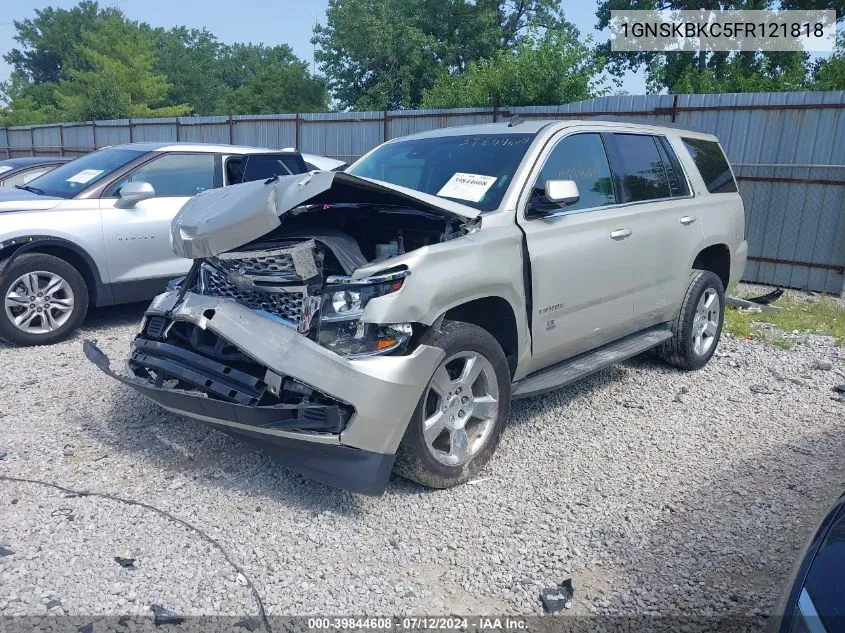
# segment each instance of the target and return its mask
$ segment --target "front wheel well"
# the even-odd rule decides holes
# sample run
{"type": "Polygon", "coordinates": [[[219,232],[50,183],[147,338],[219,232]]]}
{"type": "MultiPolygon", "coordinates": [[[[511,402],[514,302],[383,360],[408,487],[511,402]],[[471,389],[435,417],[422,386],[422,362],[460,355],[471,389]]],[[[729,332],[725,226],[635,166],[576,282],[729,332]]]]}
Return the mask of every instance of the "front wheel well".
{"type": "MultiPolygon", "coordinates": [[[[97,305],[98,295],[97,297],[98,287],[96,273],[85,257],[73,248],[55,243],[45,243],[26,248],[28,253],[42,253],[56,257],[65,261],[79,271],[87,287],[89,299],[89,305],[97,305]]],[[[25,242],[21,244],[9,246],[0,250],[0,262],[6,261],[16,250],[29,243],[25,242]]]]}
{"type": "Polygon", "coordinates": [[[484,297],[453,307],[444,314],[446,319],[474,324],[489,332],[497,341],[505,354],[510,372],[512,377],[516,369],[518,356],[518,337],[516,317],[510,303],[501,297],[484,297]]]}
{"type": "Polygon", "coordinates": [[[717,275],[722,282],[724,290],[727,291],[730,280],[730,271],[731,267],[730,258],[730,251],[727,245],[723,244],[717,244],[708,247],[699,252],[692,265],[693,269],[710,271],[717,275]]]}

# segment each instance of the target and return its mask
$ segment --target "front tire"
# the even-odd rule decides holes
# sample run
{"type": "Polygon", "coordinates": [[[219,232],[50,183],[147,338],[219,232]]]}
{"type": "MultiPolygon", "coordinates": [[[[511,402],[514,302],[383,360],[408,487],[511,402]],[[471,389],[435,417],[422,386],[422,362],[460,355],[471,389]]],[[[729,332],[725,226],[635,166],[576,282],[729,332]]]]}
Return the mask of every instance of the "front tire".
{"type": "Polygon", "coordinates": [[[725,298],[723,286],[720,278],[712,272],[703,270],[693,270],[688,288],[678,315],[672,326],[673,338],[667,341],[658,348],[658,353],[664,361],[681,369],[690,370],[700,369],[707,364],[714,353],[720,339],[724,320],[725,298]]]}
{"type": "Polygon", "coordinates": [[[52,344],[67,338],[81,323],[87,311],[88,299],[87,287],[81,275],[71,264],[57,257],[42,253],[25,253],[14,259],[10,268],[4,266],[0,271],[0,302],[0,337],[10,343],[25,346],[52,344]]]}
{"type": "Polygon", "coordinates": [[[401,475],[430,488],[448,488],[464,483],[477,475],[487,463],[498,445],[509,411],[511,391],[511,375],[504,352],[493,336],[478,326],[456,321],[444,321],[438,329],[432,331],[423,342],[444,349],[445,356],[429,381],[416,408],[397,452],[395,470],[401,475]]]}

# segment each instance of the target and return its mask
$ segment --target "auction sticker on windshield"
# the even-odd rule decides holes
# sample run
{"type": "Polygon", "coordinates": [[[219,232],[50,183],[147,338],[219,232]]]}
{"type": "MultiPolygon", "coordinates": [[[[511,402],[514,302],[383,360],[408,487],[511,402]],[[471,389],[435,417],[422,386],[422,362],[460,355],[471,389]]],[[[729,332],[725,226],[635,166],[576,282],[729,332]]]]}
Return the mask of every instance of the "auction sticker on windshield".
{"type": "Polygon", "coordinates": [[[497,179],[497,177],[463,173],[457,172],[450,179],[440,190],[437,194],[438,196],[470,201],[479,203],[489,189],[497,179]]]}
{"type": "Polygon", "coordinates": [[[73,176],[67,179],[67,183],[68,182],[83,184],[88,182],[99,175],[103,173],[103,170],[93,169],[86,169],[79,172],[73,176]]]}

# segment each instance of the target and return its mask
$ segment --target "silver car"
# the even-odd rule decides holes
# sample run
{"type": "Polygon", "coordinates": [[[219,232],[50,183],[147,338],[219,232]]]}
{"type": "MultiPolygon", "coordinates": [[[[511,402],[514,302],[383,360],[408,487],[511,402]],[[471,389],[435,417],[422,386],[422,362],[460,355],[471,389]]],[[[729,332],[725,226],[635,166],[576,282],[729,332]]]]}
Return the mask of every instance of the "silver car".
{"type": "Polygon", "coordinates": [[[0,160],[0,187],[15,187],[23,185],[71,160],[70,158],[62,157],[34,156],[36,157],[23,157],[0,160]]]}
{"type": "Polygon", "coordinates": [[[429,487],[449,487],[476,477],[496,448],[513,399],[550,391],[652,347],[677,368],[697,369],[709,362],[722,330],[726,288],[741,277],[746,260],[744,208],[730,167],[715,136],[672,128],[601,121],[493,123],[432,131],[384,143],[343,172],[315,172],[202,193],[187,203],[171,225],[174,254],[195,260],[186,279],[152,301],[127,361],[125,374],[111,371],[107,357],[91,342],[84,343],[85,354],[104,371],[168,409],[253,439],[313,479],[359,492],[381,493],[392,470],[429,487]]]}
{"type": "Polygon", "coordinates": [[[234,146],[178,143],[135,143],[102,149],[60,166],[16,188],[0,190],[0,338],[21,345],[53,343],[70,335],[83,319],[89,306],[102,306],[148,299],[165,289],[167,280],[186,273],[191,262],[175,255],[170,244],[170,222],[191,196],[223,186],[281,175],[300,174],[309,170],[298,152],[234,146]]]}

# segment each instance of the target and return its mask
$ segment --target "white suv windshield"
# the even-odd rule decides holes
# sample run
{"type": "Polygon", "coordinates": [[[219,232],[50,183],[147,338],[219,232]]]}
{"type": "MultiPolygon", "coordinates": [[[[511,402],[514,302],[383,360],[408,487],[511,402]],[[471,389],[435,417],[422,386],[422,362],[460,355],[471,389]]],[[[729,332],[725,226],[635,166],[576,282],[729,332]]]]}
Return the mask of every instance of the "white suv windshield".
{"type": "Polygon", "coordinates": [[[129,149],[111,148],[105,148],[81,157],[59,167],[27,183],[26,187],[33,192],[44,195],[66,198],[72,198],[78,193],[109,175],[114,171],[146,153],[142,151],[129,149]]]}
{"type": "Polygon", "coordinates": [[[490,211],[498,208],[518,166],[536,136],[531,134],[485,134],[449,136],[402,140],[383,145],[347,171],[351,174],[403,186],[423,192],[454,200],[483,211],[490,211]]]}

